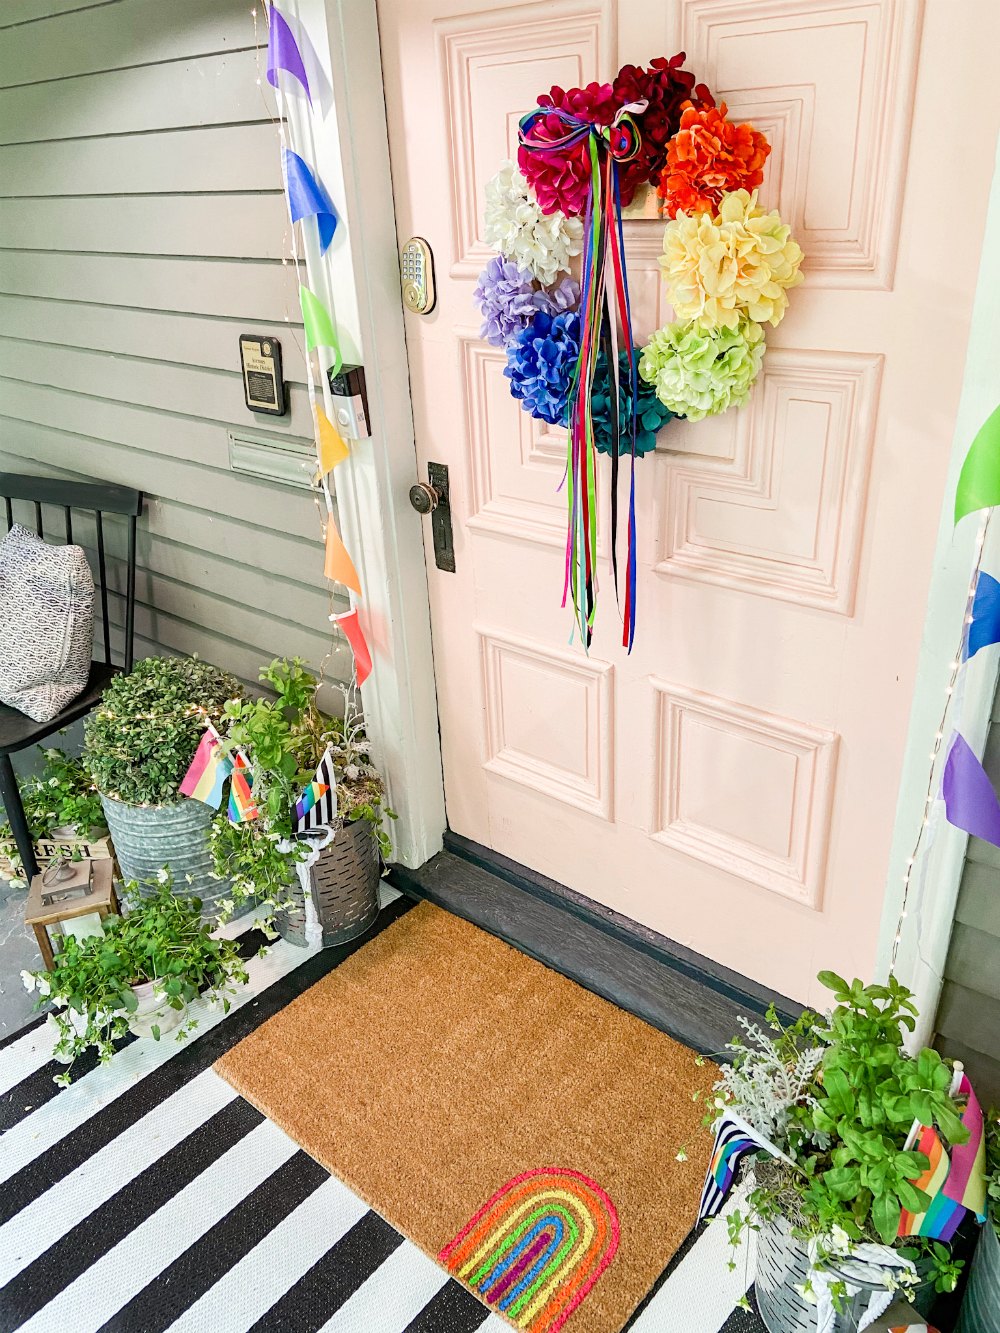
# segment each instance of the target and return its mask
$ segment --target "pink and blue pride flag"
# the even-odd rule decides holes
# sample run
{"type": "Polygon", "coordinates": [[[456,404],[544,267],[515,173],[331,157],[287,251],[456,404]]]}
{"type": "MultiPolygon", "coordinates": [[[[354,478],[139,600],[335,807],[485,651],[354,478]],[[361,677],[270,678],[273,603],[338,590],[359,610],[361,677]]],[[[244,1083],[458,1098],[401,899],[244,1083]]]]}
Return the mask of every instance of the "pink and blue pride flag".
{"type": "Polygon", "coordinates": [[[222,752],[221,739],[213,726],[209,725],[201,738],[193,759],[179,787],[180,793],[187,797],[201,801],[218,809],[222,803],[224,783],[233,770],[233,761],[222,752]]]}

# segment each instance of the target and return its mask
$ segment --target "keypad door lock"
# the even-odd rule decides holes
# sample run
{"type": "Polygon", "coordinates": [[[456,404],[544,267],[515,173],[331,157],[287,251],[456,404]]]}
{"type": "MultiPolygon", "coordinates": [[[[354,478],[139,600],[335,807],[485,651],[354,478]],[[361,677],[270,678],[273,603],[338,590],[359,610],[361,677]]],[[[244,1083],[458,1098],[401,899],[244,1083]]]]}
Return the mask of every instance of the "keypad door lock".
{"type": "Polygon", "coordinates": [[[450,491],[448,469],[446,465],[428,462],[428,482],[416,482],[409,490],[410,504],[419,514],[431,516],[433,548],[437,568],[449,572],[455,572],[456,568],[450,500],[450,491]]]}
{"type": "Polygon", "coordinates": [[[421,315],[429,315],[433,309],[436,301],[433,256],[427,241],[419,237],[411,237],[402,248],[401,262],[402,296],[407,309],[421,315]]]}

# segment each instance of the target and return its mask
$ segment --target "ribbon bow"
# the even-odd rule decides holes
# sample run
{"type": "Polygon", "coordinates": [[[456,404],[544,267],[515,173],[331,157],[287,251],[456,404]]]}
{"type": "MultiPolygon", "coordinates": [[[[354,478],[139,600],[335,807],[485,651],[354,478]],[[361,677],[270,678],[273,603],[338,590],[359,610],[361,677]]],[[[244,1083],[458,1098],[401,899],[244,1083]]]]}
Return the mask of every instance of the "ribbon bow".
{"type": "Polygon", "coordinates": [[[525,115],[519,123],[519,143],[528,150],[559,157],[586,143],[591,167],[591,187],[587,202],[580,305],[581,332],[580,347],[569,394],[567,459],[568,521],[563,607],[570,595],[585,647],[590,646],[596,609],[596,473],[591,400],[598,353],[603,343],[608,371],[612,429],[611,530],[612,565],[618,593],[618,446],[619,384],[616,322],[610,312],[611,273],[618,317],[628,350],[628,385],[632,407],[629,427],[631,470],[623,644],[631,651],[635,627],[636,558],[635,527],[635,485],[637,373],[624,252],[618,167],[638,154],[641,136],[634,117],[645,111],[648,102],[640,100],[621,107],[611,125],[594,124],[561,109],[539,108],[525,115]],[[556,117],[565,131],[553,139],[540,139],[534,131],[538,121],[556,117]]]}

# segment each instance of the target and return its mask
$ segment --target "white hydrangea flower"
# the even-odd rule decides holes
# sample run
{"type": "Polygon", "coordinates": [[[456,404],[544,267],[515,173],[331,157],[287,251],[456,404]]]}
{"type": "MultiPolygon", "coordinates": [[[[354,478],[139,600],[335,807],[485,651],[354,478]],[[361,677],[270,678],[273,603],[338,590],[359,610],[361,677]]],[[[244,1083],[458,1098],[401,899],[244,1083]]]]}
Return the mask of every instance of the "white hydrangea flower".
{"type": "Polygon", "coordinates": [[[531,272],[543,286],[553,285],[560,272],[570,272],[570,259],[582,252],[583,223],[580,218],[568,218],[560,212],[547,215],[529,195],[526,180],[513,162],[507,161],[486,185],[485,232],[486,243],[531,272]]]}

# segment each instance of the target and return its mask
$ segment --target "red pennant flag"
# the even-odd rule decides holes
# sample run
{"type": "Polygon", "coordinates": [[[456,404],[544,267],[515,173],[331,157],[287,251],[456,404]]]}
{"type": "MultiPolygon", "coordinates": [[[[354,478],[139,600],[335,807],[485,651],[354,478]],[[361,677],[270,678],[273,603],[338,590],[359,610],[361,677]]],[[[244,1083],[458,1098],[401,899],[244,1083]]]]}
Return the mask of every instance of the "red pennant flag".
{"type": "Polygon", "coordinates": [[[358,686],[363,684],[372,671],[372,657],[359,619],[357,607],[334,618],[344,632],[351,646],[354,656],[358,686]]]}

